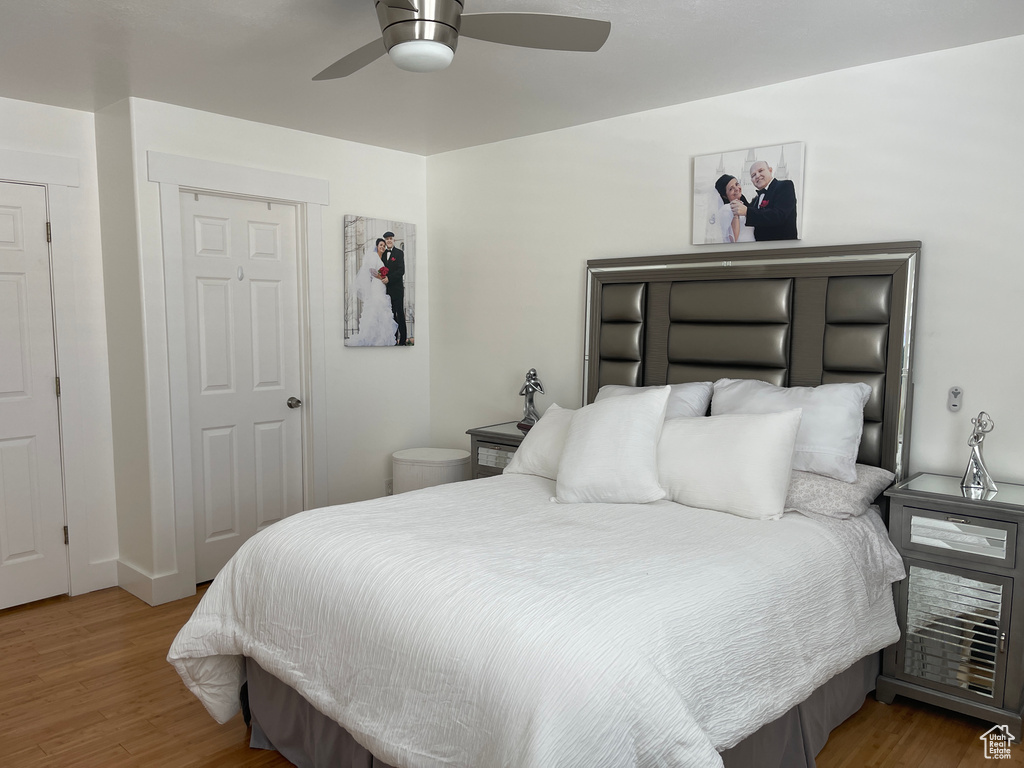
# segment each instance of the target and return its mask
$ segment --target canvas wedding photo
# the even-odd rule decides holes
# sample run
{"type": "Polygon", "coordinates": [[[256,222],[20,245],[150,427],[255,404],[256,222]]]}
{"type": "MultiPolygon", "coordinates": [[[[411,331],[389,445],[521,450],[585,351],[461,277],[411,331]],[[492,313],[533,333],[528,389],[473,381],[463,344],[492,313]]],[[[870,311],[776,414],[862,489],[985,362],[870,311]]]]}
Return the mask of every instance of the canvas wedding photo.
{"type": "Polygon", "coordinates": [[[802,142],[717,153],[695,157],[693,172],[693,245],[799,239],[800,214],[803,191],[804,147],[802,142]]]}
{"type": "Polygon", "coordinates": [[[345,346],[402,347],[415,345],[415,224],[346,214],[344,220],[345,313],[344,334],[345,346]]]}

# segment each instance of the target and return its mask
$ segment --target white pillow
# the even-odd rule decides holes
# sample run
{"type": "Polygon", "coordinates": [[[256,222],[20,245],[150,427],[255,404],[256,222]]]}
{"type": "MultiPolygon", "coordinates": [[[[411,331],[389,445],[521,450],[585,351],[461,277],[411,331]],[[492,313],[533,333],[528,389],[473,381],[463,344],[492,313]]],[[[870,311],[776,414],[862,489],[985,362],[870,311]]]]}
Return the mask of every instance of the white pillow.
{"type": "Polygon", "coordinates": [[[753,519],[777,519],[782,516],[791,475],[793,451],[801,420],[801,410],[794,409],[778,413],[746,415],[726,415],[674,420],[665,423],[658,449],[659,480],[670,500],[693,507],[722,511],[753,519]]]}
{"type": "Polygon", "coordinates": [[[890,486],[895,476],[892,472],[879,467],[859,464],[855,467],[857,477],[855,482],[847,483],[823,476],[799,471],[793,471],[786,502],[786,511],[794,511],[812,515],[817,514],[839,519],[846,519],[863,514],[882,491],[890,486]]]}
{"type": "Polygon", "coordinates": [[[558,466],[565,443],[570,421],[575,411],[561,408],[556,404],[551,404],[543,415],[525,435],[522,442],[503,472],[535,475],[554,480],[557,476],[558,466]]]}
{"type": "MultiPolygon", "coordinates": [[[[712,382],[690,382],[670,385],[670,390],[665,419],[672,419],[682,417],[702,417],[706,415],[711,399],[713,387],[712,382]]],[[[600,388],[595,398],[595,402],[611,397],[625,395],[632,395],[651,389],[651,387],[634,387],[622,385],[605,385],[600,388]]]]}
{"type": "Polygon", "coordinates": [[[754,380],[721,379],[715,382],[711,410],[712,415],[743,413],[768,413],[800,408],[802,416],[794,452],[793,469],[823,475],[847,482],[856,480],[855,466],[863,427],[863,409],[871,394],[871,387],[864,383],[846,383],[826,384],[815,387],[795,387],[785,388],[754,380]]]}
{"type": "Polygon", "coordinates": [[[630,397],[611,397],[579,409],[572,415],[556,481],[556,498],[559,502],[646,503],[664,498],[665,492],[658,483],[657,446],[664,422],[669,386],[650,389],[630,397]]]}

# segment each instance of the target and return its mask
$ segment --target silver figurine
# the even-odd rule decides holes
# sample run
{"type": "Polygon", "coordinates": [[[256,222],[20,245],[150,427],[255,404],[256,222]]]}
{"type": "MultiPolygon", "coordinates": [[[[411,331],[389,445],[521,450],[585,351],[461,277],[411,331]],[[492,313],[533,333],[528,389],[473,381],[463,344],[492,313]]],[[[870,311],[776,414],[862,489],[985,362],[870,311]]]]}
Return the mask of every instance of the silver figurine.
{"type": "Polygon", "coordinates": [[[972,450],[965,474],[961,483],[961,487],[965,497],[974,498],[989,498],[999,489],[987,469],[984,462],[982,452],[982,444],[986,435],[994,429],[994,422],[986,412],[982,411],[977,417],[971,420],[974,425],[974,429],[967,442],[972,450]]]}
{"type": "Polygon", "coordinates": [[[525,397],[523,419],[516,425],[521,431],[526,432],[539,420],[540,416],[534,404],[534,396],[537,391],[544,395],[544,389],[542,384],[537,375],[536,369],[532,368],[526,374],[525,381],[519,393],[519,394],[525,397]]]}

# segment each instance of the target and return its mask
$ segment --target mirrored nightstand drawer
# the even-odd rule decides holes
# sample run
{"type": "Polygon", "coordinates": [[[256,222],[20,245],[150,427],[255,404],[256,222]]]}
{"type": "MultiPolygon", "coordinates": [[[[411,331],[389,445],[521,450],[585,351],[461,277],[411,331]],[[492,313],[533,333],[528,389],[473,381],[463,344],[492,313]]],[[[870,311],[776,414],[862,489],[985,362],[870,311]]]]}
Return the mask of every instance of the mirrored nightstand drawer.
{"type": "Polygon", "coordinates": [[[490,444],[480,443],[476,449],[477,460],[480,465],[500,469],[504,469],[510,462],[516,450],[516,446],[508,446],[497,444],[490,444]]]}
{"type": "Polygon", "coordinates": [[[1017,523],[907,507],[906,511],[902,545],[905,549],[942,555],[956,559],[1011,568],[1015,565],[1017,523]]]}
{"type": "Polygon", "coordinates": [[[488,426],[475,428],[466,431],[471,437],[472,478],[482,478],[502,474],[526,434],[518,428],[517,422],[507,422],[488,426]]]}

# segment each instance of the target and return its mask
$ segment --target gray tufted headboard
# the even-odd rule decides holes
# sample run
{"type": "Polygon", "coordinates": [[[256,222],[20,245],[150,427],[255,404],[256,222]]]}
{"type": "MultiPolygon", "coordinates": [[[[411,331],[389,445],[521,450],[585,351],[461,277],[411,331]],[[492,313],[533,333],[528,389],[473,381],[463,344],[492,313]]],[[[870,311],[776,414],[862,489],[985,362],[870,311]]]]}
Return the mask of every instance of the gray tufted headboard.
{"type": "Polygon", "coordinates": [[[584,401],[590,403],[604,383],[643,386],[733,378],[760,379],[781,386],[814,386],[825,383],[862,381],[872,386],[872,395],[867,405],[859,461],[888,468],[902,478],[907,471],[910,418],[913,313],[920,242],[835,247],[716,252],[704,255],[592,260],[588,262],[587,337],[585,346],[584,401]]]}

